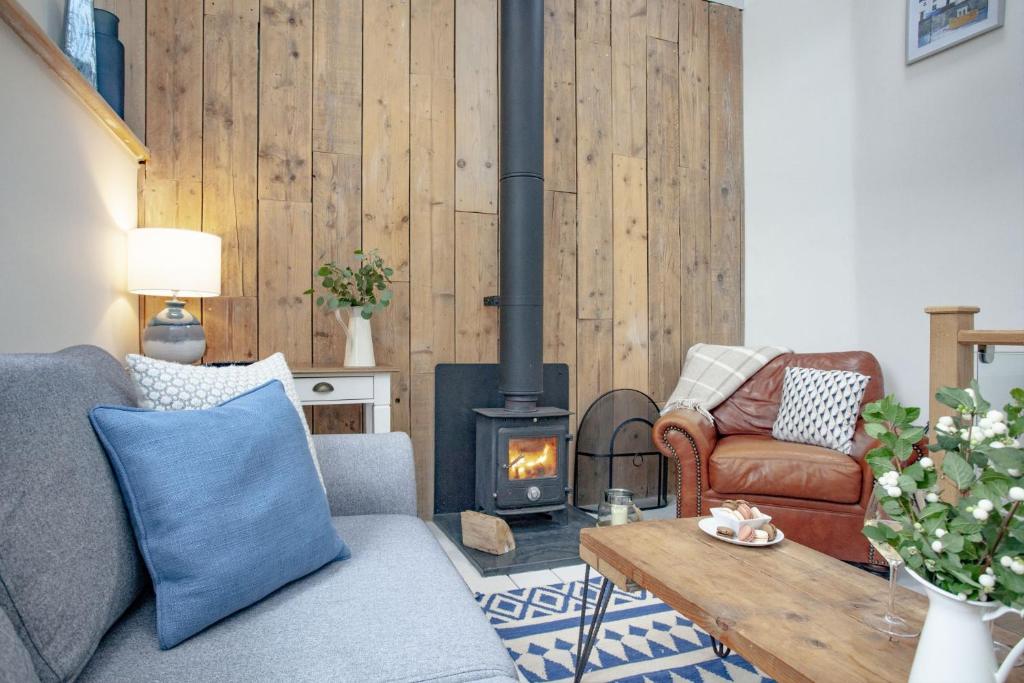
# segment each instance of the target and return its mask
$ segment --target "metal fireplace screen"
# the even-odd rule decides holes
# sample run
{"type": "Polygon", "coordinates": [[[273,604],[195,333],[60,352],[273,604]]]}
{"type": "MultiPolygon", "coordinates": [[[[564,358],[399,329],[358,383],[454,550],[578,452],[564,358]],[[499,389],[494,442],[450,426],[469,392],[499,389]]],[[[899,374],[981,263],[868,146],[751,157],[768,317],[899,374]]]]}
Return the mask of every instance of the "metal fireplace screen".
{"type": "Polygon", "coordinates": [[[596,511],[606,488],[625,488],[634,492],[634,500],[642,510],[667,506],[667,462],[654,445],[652,433],[653,423],[659,418],[659,411],[654,401],[642,392],[630,389],[618,389],[603,394],[588,409],[580,422],[576,442],[574,486],[576,507],[592,512],[596,511]]]}

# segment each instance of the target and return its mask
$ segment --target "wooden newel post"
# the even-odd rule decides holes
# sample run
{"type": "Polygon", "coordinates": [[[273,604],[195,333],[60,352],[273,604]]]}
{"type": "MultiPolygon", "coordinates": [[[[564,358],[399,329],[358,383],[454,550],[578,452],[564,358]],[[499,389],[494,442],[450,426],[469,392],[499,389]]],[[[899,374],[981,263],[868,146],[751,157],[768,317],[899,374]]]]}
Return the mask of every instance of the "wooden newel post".
{"type": "MultiPolygon", "coordinates": [[[[959,306],[938,306],[925,308],[930,317],[930,346],[929,407],[930,441],[934,441],[934,425],[941,415],[952,415],[954,410],[937,402],[934,395],[942,387],[966,387],[973,377],[973,345],[961,345],[959,339],[960,331],[974,329],[974,315],[980,311],[979,307],[959,306]]],[[[948,502],[955,501],[957,493],[948,480],[942,488],[942,498],[948,502]]],[[[942,453],[933,453],[933,457],[940,466],[942,453]]]]}
{"type": "Polygon", "coordinates": [[[930,370],[929,393],[929,421],[932,426],[941,415],[952,415],[953,410],[935,401],[935,395],[939,388],[946,386],[965,388],[973,377],[973,354],[974,346],[960,344],[959,336],[961,331],[974,329],[974,315],[980,311],[979,307],[965,306],[937,306],[925,308],[930,317],[930,370]]]}

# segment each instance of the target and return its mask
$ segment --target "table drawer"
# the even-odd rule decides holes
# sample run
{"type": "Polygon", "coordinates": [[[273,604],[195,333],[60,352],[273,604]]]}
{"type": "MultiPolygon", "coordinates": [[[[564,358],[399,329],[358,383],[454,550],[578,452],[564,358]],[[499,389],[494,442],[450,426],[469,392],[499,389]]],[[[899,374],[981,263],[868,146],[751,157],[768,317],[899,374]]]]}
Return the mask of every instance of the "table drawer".
{"type": "Polygon", "coordinates": [[[315,377],[295,377],[295,384],[300,401],[304,404],[346,402],[373,402],[374,381],[371,375],[365,376],[315,377]]]}

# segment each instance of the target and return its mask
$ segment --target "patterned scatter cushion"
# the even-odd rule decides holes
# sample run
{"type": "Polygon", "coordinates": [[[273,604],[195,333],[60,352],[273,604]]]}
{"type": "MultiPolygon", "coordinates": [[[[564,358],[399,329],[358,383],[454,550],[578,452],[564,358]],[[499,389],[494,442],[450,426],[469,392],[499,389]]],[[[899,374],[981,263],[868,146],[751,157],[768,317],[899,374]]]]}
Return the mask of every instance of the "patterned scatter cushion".
{"type": "Polygon", "coordinates": [[[299,415],[318,476],[322,482],[316,451],[294,383],[292,374],[282,353],[275,353],[267,358],[249,365],[237,365],[216,367],[187,365],[159,360],[130,353],[126,359],[137,390],[139,407],[156,410],[177,410],[204,409],[216,406],[273,379],[279,380],[299,415]]]}
{"type": "Polygon", "coordinates": [[[870,377],[855,372],[794,367],[788,367],[785,372],[781,404],[772,432],[774,439],[825,447],[850,455],[852,447],[852,440],[860,413],[860,407],[870,377]]]}

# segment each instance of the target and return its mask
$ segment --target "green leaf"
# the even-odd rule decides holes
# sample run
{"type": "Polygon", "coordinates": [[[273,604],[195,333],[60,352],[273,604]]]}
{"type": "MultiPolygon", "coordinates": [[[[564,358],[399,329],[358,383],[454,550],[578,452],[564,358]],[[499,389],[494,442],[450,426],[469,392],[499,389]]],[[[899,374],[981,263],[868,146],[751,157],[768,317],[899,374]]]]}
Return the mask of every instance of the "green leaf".
{"type": "Polygon", "coordinates": [[[964,538],[960,535],[956,533],[948,533],[941,539],[943,544],[944,550],[955,554],[961,552],[964,547],[964,538]]]}
{"type": "Polygon", "coordinates": [[[321,307],[324,303],[324,298],[323,296],[319,296],[316,300],[316,305],[321,307]]]}
{"type": "Polygon", "coordinates": [[[974,480],[974,468],[970,465],[956,452],[946,452],[942,465],[943,471],[956,485],[961,490],[967,489],[974,480]]]}
{"type": "Polygon", "coordinates": [[[898,533],[886,524],[866,524],[862,531],[863,535],[870,539],[884,543],[888,543],[898,539],[898,533]]]}
{"type": "Polygon", "coordinates": [[[384,276],[388,278],[392,277],[394,273],[394,270],[390,267],[384,267],[383,272],[384,276]]]}
{"type": "Polygon", "coordinates": [[[919,418],[921,413],[921,409],[917,407],[908,407],[906,410],[906,416],[907,420],[911,423],[915,421],[919,418]]]}
{"type": "Polygon", "coordinates": [[[904,493],[913,493],[917,491],[917,486],[915,480],[911,477],[905,474],[901,474],[898,478],[898,484],[904,493]]]}
{"type": "Polygon", "coordinates": [[[924,436],[925,430],[920,427],[914,427],[903,431],[900,435],[901,439],[911,444],[917,443],[924,436]]]}
{"type": "Polygon", "coordinates": [[[918,463],[915,463],[905,468],[904,468],[902,473],[912,478],[917,483],[921,482],[926,478],[926,473],[922,466],[918,463]]]}
{"type": "Polygon", "coordinates": [[[314,289],[313,288],[309,288],[302,293],[305,295],[310,295],[314,293],[314,289]]]}
{"type": "Polygon", "coordinates": [[[317,275],[322,277],[330,275],[332,269],[327,265],[323,265],[317,270],[317,275]]]}
{"type": "Polygon", "coordinates": [[[393,296],[393,291],[388,289],[383,292],[381,296],[381,301],[386,303],[391,301],[393,296]]]}
{"type": "Polygon", "coordinates": [[[888,433],[888,429],[883,424],[877,423],[865,423],[865,430],[869,436],[876,439],[880,439],[884,434],[888,433]]]}
{"type": "Polygon", "coordinates": [[[945,387],[940,389],[935,396],[936,400],[949,407],[958,410],[962,405],[972,409],[974,408],[974,402],[967,393],[963,389],[952,387],[945,387]]]}
{"type": "Polygon", "coordinates": [[[921,511],[918,516],[922,518],[931,517],[936,515],[945,514],[948,510],[952,509],[948,504],[940,502],[927,504],[921,511]]]}
{"type": "Polygon", "coordinates": [[[372,306],[367,305],[362,308],[361,315],[362,319],[370,320],[373,314],[373,310],[372,306]]]}

